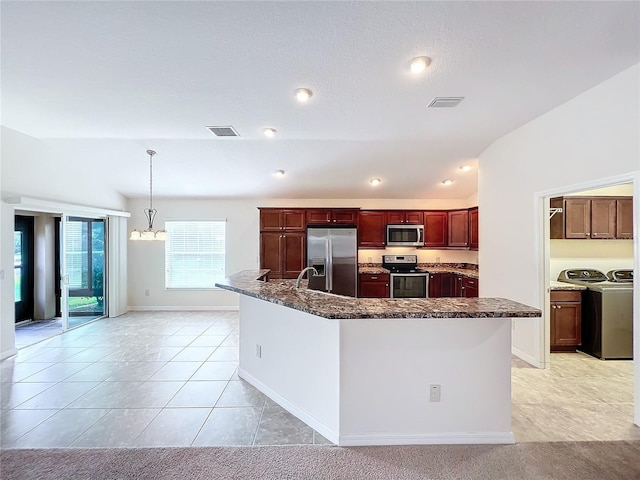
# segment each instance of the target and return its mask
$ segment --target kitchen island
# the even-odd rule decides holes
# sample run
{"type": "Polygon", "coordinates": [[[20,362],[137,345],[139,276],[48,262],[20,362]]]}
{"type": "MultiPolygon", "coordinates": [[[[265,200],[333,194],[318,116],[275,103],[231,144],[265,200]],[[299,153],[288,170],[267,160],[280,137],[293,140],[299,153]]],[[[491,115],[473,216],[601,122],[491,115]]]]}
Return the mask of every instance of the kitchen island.
{"type": "Polygon", "coordinates": [[[514,443],[511,427],[511,317],[540,317],[538,309],[501,298],[357,299],[297,288],[293,280],[266,281],[268,270],[243,271],[215,285],[240,294],[240,347],[239,376],[337,445],[372,445],[450,443],[514,443]]]}

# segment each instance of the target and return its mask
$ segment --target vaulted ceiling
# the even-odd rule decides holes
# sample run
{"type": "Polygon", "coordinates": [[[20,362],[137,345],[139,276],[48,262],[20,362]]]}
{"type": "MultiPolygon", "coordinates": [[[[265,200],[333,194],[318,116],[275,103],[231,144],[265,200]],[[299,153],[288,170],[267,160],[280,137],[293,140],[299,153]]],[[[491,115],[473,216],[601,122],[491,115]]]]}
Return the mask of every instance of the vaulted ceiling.
{"type": "Polygon", "coordinates": [[[154,149],[154,194],[161,196],[296,198],[467,198],[477,190],[477,156],[495,140],[640,61],[640,10],[638,2],[363,2],[71,1],[59,2],[3,1],[1,5],[2,125],[45,141],[62,168],[83,165],[100,173],[100,179],[128,197],[145,196],[148,191],[148,148],[154,149]],[[455,108],[426,108],[434,97],[465,97],[455,108]],[[408,63],[416,56],[428,56],[432,64],[420,75],[411,74],[408,63]],[[218,139],[204,126],[232,125],[240,136],[218,139]],[[314,93],[306,104],[297,102],[293,91],[304,86],[314,93]],[[278,130],[274,138],[264,137],[266,126],[278,130]],[[383,181],[375,188],[367,182],[375,176],[383,181]],[[278,169],[286,170],[283,178],[272,175],[278,169]],[[463,165],[473,166],[467,173],[458,168],[463,165]],[[444,187],[444,178],[455,182],[444,187]]]}

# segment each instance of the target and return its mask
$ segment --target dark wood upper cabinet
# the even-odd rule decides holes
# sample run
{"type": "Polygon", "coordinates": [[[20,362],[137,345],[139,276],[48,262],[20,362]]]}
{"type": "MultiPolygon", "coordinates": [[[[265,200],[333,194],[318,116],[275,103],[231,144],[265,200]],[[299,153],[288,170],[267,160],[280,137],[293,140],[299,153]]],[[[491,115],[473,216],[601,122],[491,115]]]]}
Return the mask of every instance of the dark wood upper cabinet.
{"type": "Polygon", "coordinates": [[[564,238],[569,239],[582,239],[589,238],[591,229],[591,203],[590,199],[582,198],[566,198],[564,202],[564,207],[565,229],[564,238]]]}
{"type": "Polygon", "coordinates": [[[558,197],[550,199],[550,208],[562,208],[562,212],[554,214],[550,220],[550,239],[599,239],[632,238],[632,230],[633,224],[632,211],[633,197],[596,197],[558,197]]]}
{"type": "Polygon", "coordinates": [[[479,240],[478,207],[469,209],[469,248],[472,249],[477,250],[479,245],[479,240]]]}
{"type": "Polygon", "coordinates": [[[358,227],[358,245],[362,248],[384,248],[385,244],[385,234],[387,222],[387,215],[385,211],[366,211],[364,210],[359,212],[358,227]]]}
{"type": "Polygon", "coordinates": [[[424,225],[425,229],[424,236],[425,238],[424,247],[428,248],[439,247],[447,247],[448,223],[448,211],[424,211],[424,225]]]}
{"type": "Polygon", "coordinates": [[[616,200],[611,198],[591,198],[591,230],[590,234],[591,238],[604,239],[615,238],[616,228],[616,200]]]}
{"type": "Polygon", "coordinates": [[[308,209],[306,213],[306,223],[315,225],[322,224],[330,225],[337,224],[345,224],[356,225],[358,221],[358,209],[308,209]]]}
{"type": "Polygon", "coordinates": [[[467,209],[464,210],[460,210],[448,211],[448,247],[469,247],[469,213],[467,209]]]}
{"type": "Polygon", "coordinates": [[[399,224],[416,224],[418,225],[423,224],[423,211],[414,211],[392,210],[387,210],[387,223],[392,225],[399,224]]]}
{"type": "Polygon", "coordinates": [[[616,220],[617,218],[616,227],[616,238],[621,239],[633,239],[633,198],[616,199],[616,220]]]}
{"type": "Polygon", "coordinates": [[[260,232],[279,231],[304,231],[306,226],[305,219],[305,209],[290,209],[268,208],[260,208],[260,232]]]}

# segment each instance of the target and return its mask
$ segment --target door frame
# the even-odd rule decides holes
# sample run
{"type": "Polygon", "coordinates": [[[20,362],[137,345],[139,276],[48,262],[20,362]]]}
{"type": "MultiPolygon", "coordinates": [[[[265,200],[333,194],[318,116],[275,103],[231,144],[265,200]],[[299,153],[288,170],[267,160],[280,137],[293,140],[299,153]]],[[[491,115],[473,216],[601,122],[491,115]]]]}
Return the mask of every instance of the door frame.
{"type": "Polygon", "coordinates": [[[22,260],[22,270],[26,269],[26,277],[24,274],[22,279],[26,280],[21,293],[22,301],[20,306],[16,305],[18,303],[14,298],[15,312],[14,324],[24,321],[33,320],[35,309],[35,294],[34,290],[35,284],[35,220],[33,216],[14,214],[14,232],[21,231],[24,236],[24,241],[23,254],[26,249],[26,256],[22,260]],[[20,315],[17,314],[20,309],[20,315]],[[24,317],[19,319],[17,317],[24,317]]]}
{"type": "MultiPolygon", "coordinates": [[[[544,314],[536,341],[538,348],[538,366],[542,368],[549,368],[550,362],[550,290],[548,286],[550,282],[550,198],[572,193],[630,183],[633,185],[633,261],[634,271],[640,271],[640,171],[625,174],[582,183],[564,186],[536,193],[535,196],[536,240],[538,261],[539,291],[540,304],[544,314]]],[[[634,398],[634,423],[640,427],[640,307],[640,285],[634,281],[633,292],[633,336],[634,353],[633,368],[634,384],[633,388],[634,398]]]]}

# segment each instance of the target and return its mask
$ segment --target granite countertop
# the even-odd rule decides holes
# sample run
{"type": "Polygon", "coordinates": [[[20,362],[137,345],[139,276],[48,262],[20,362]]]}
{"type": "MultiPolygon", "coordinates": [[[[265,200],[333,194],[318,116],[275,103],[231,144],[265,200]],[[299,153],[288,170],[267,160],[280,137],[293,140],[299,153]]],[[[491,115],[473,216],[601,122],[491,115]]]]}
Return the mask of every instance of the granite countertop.
{"type": "MultiPolygon", "coordinates": [[[[477,268],[470,268],[460,267],[456,265],[438,264],[440,265],[426,264],[419,264],[418,267],[427,271],[430,273],[454,273],[477,279],[479,278],[479,273],[477,268]]],[[[359,264],[358,273],[363,274],[386,274],[390,273],[388,269],[386,269],[379,265],[364,264],[359,264]]]]}
{"type": "Polygon", "coordinates": [[[554,291],[559,291],[582,290],[586,290],[586,287],[581,285],[577,285],[569,283],[556,281],[550,281],[550,289],[554,291]]]}
{"type": "Polygon", "coordinates": [[[325,293],[306,289],[306,280],[301,284],[305,288],[295,289],[295,280],[273,280],[268,282],[257,280],[266,274],[269,270],[245,270],[214,284],[218,287],[329,319],[399,318],[483,318],[506,317],[538,317],[542,315],[538,309],[506,299],[498,298],[470,298],[384,299],[355,298],[325,293]]]}

